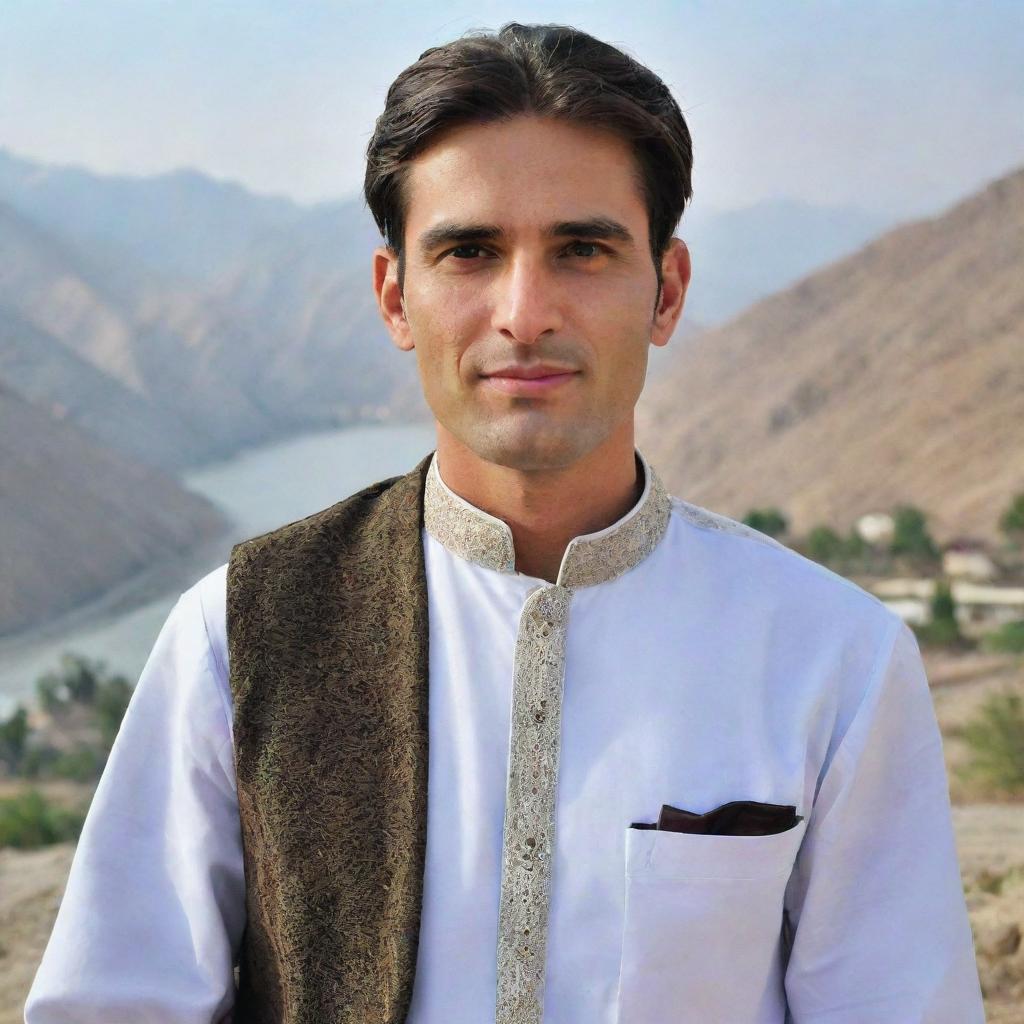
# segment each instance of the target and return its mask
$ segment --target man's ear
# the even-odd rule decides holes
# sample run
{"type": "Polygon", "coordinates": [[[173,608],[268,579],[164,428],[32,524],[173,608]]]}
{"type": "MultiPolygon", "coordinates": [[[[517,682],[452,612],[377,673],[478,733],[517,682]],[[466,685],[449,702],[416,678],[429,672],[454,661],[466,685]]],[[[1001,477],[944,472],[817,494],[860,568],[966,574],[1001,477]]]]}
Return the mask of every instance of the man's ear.
{"type": "Polygon", "coordinates": [[[689,252],[686,245],[681,239],[673,237],[662,258],[662,291],[651,329],[651,343],[658,346],[663,346],[667,344],[680,318],[691,276],[691,268],[689,252]]]}
{"type": "Polygon", "coordinates": [[[400,293],[397,276],[398,256],[394,251],[386,247],[378,247],[373,254],[373,285],[382,318],[395,345],[401,350],[408,351],[415,347],[406,313],[403,299],[400,293]]]}

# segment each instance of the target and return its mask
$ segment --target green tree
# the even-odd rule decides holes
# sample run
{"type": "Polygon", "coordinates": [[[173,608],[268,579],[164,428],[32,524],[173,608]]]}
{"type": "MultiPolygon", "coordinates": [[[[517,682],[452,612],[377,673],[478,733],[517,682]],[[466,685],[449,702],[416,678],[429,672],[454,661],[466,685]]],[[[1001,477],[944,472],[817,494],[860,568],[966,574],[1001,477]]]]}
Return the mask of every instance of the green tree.
{"type": "Polygon", "coordinates": [[[0,723],[0,763],[4,763],[12,773],[18,770],[23,758],[29,730],[27,709],[20,704],[13,714],[6,720],[0,723]]]}
{"type": "Polygon", "coordinates": [[[104,661],[90,659],[80,655],[65,652],[60,656],[60,668],[54,672],[47,672],[37,680],[36,689],[40,705],[50,714],[58,714],[72,703],[89,706],[109,714],[110,709],[118,707],[131,692],[131,687],[124,675],[109,675],[104,661]]]}
{"type": "Polygon", "coordinates": [[[940,580],[936,583],[930,603],[931,618],[933,622],[944,621],[956,623],[955,602],[950,584],[944,580],[940,580]]]}
{"type": "Polygon", "coordinates": [[[84,782],[97,779],[101,774],[131,698],[132,688],[125,676],[109,674],[103,661],[94,661],[78,655],[66,653],[61,656],[59,669],[45,674],[37,680],[36,687],[40,705],[54,718],[59,719],[74,705],[87,708],[85,718],[99,729],[100,741],[91,745],[81,744],[70,750],[62,750],[40,743],[33,744],[22,760],[19,773],[28,778],[69,778],[84,782]]]}
{"type": "Polygon", "coordinates": [[[764,534],[777,538],[785,534],[788,529],[788,521],[782,512],[774,507],[751,509],[743,519],[743,523],[764,534]]]}
{"type": "Polygon", "coordinates": [[[893,509],[894,532],[890,550],[894,555],[906,555],[918,561],[933,561],[938,559],[939,555],[937,546],[927,530],[925,514],[918,508],[908,505],[903,505],[893,509]]]}
{"type": "Polygon", "coordinates": [[[868,551],[868,547],[867,543],[855,528],[851,528],[842,543],[842,556],[851,561],[855,561],[861,559],[868,551]]]}
{"type": "Polygon", "coordinates": [[[915,633],[922,642],[932,646],[951,647],[966,647],[966,642],[960,630],[956,614],[955,601],[948,581],[937,580],[930,603],[930,621],[924,625],[915,627],[915,633]]]}
{"type": "Polygon", "coordinates": [[[1013,544],[1024,544],[1024,492],[1020,492],[1014,496],[1010,504],[1000,517],[999,522],[999,528],[1013,544]]]}
{"type": "Polygon", "coordinates": [[[115,676],[101,681],[94,705],[95,713],[100,729],[105,750],[110,751],[130,701],[133,690],[125,677],[115,676]]]}
{"type": "Polygon", "coordinates": [[[101,775],[106,759],[106,754],[86,745],[78,745],[74,749],[58,753],[49,767],[48,773],[51,777],[67,779],[84,783],[96,781],[101,775]]]}
{"type": "Polygon", "coordinates": [[[827,565],[834,563],[841,558],[844,552],[844,540],[835,530],[826,525],[820,525],[811,529],[806,538],[806,548],[809,557],[822,564],[827,565]]]}
{"type": "Polygon", "coordinates": [[[48,672],[38,679],[36,689],[40,703],[46,711],[52,714],[58,713],[69,704],[92,704],[105,672],[105,662],[94,661],[80,655],[64,652],[60,658],[60,668],[55,672],[48,672]]]}

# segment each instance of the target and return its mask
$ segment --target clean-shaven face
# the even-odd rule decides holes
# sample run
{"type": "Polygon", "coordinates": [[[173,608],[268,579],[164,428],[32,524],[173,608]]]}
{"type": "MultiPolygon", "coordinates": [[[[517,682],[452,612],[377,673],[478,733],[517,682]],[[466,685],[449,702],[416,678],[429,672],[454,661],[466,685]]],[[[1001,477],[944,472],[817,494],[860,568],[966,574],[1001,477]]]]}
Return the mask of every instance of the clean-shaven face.
{"type": "Polygon", "coordinates": [[[645,378],[657,287],[637,166],[628,144],[608,131],[521,115],[506,122],[460,127],[446,134],[412,161],[407,182],[405,310],[426,400],[440,424],[480,458],[522,471],[567,467],[630,423],[645,378]]]}

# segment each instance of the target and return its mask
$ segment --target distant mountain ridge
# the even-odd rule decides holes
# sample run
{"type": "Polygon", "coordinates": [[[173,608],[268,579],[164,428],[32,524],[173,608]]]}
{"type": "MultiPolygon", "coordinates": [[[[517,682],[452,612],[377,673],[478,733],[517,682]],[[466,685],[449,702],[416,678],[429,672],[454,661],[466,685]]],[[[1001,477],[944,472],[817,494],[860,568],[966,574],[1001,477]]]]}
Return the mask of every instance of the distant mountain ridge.
{"type": "Polygon", "coordinates": [[[997,541],[997,518],[1014,494],[1024,489],[1024,172],[1021,168],[935,217],[904,225],[757,304],[727,323],[694,336],[651,383],[641,402],[637,434],[677,495],[740,519],[750,508],[777,504],[798,534],[822,522],[846,531],[860,514],[912,502],[928,512],[935,537],[943,540],[964,532],[997,541]]]}
{"type": "Polygon", "coordinates": [[[91,253],[115,254],[118,259],[141,263],[149,272],[174,280],[196,284],[220,273],[265,232],[286,227],[302,219],[305,210],[287,199],[255,195],[236,183],[219,181],[189,168],[147,177],[99,174],[79,167],[51,166],[27,159],[0,148],[0,199],[55,235],[85,247],[91,253]]]}
{"type": "Polygon", "coordinates": [[[43,406],[60,406],[85,433],[133,458],[168,469],[228,454],[243,445],[273,438],[281,428],[216,360],[193,343],[194,320],[198,316],[216,324],[216,310],[191,293],[157,291],[149,298],[137,300],[108,287],[102,268],[93,264],[87,255],[0,202],[0,380],[27,399],[43,406]]]}

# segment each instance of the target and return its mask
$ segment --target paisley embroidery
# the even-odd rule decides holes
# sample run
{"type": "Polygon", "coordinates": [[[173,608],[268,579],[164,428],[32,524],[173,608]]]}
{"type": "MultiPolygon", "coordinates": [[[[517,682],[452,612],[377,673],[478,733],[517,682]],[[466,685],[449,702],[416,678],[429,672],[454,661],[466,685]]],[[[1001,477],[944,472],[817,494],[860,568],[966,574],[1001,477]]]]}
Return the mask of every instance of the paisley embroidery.
{"type": "Polygon", "coordinates": [[[538,588],[528,598],[521,613],[515,659],[499,914],[497,1020],[500,1024],[541,1020],[551,874],[554,851],[554,825],[566,635],[572,591],[556,585],[538,588]]]}
{"type": "Polygon", "coordinates": [[[424,503],[424,524],[428,532],[447,548],[461,557],[495,571],[512,573],[516,570],[512,533],[507,523],[474,506],[450,490],[441,479],[437,466],[436,450],[432,457],[425,482],[424,503]]]}

